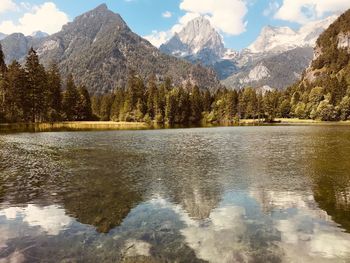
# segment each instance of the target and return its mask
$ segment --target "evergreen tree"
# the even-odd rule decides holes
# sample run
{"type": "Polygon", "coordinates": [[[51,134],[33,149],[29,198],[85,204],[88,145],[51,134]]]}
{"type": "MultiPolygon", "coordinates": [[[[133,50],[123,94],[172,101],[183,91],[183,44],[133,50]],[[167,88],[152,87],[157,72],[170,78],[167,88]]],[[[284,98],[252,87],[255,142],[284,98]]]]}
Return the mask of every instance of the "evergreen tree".
{"type": "Polygon", "coordinates": [[[100,120],[103,121],[110,121],[111,119],[111,111],[112,105],[115,99],[114,94],[107,94],[103,95],[101,100],[100,115],[100,120]]]}
{"type": "Polygon", "coordinates": [[[62,100],[63,109],[65,120],[70,121],[78,120],[78,114],[77,105],[78,107],[79,94],[76,86],[74,82],[72,74],[69,74],[67,78],[66,85],[66,89],[63,95],[63,102],[62,100]]]}
{"type": "Polygon", "coordinates": [[[193,123],[199,123],[202,117],[202,111],[201,98],[201,94],[199,89],[198,86],[194,86],[190,95],[190,106],[191,110],[190,121],[193,123]]]}
{"type": "Polygon", "coordinates": [[[79,100],[78,98],[77,109],[77,119],[81,121],[87,121],[92,119],[92,110],[90,96],[88,91],[85,86],[81,86],[78,88],[79,100]]]}
{"type": "Polygon", "coordinates": [[[35,50],[31,48],[28,53],[25,66],[26,71],[27,75],[28,85],[28,91],[29,91],[28,95],[30,98],[30,105],[31,121],[34,122],[43,121],[47,112],[48,103],[47,96],[48,91],[47,84],[47,79],[45,70],[43,66],[39,63],[39,59],[37,54],[35,50]]]}
{"type": "Polygon", "coordinates": [[[156,114],[157,109],[156,108],[157,100],[156,102],[158,92],[156,82],[156,78],[154,74],[152,74],[148,81],[147,96],[147,112],[150,118],[154,118],[156,114]]]}
{"type": "Polygon", "coordinates": [[[92,106],[92,110],[93,118],[99,120],[100,120],[101,112],[100,114],[101,104],[101,96],[95,96],[97,95],[93,96],[92,95],[91,102],[92,106]]]}
{"type": "Polygon", "coordinates": [[[116,121],[121,121],[121,113],[123,105],[125,93],[124,93],[123,89],[119,88],[117,89],[116,89],[113,103],[111,109],[111,120],[116,121]]]}
{"type": "Polygon", "coordinates": [[[7,71],[7,67],[5,61],[5,57],[3,52],[1,42],[0,45],[0,79],[2,76],[3,78],[6,71],[7,71]]]}
{"type": "Polygon", "coordinates": [[[7,69],[7,67],[5,63],[5,59],[1,44],[0,45],[0,122],[3,121],[5,121],[5,116],[6,98],[6,90],[5,73],[7,69]]]}
{"type": "Polygon", "coordinates": [[[6,119],[12,122],[16,122],[29,121],[30,117],[28,113],[30,109],[29,106],[28,87],[27,82],[26,73],[19,63],[17,61],[13,61],[6,72],[5,79],[7,93],[6,96],[6,106],[5,110],[6,114],[6,119]]]}
{"type": "Polygon", "coordinates": [[[61,92],[62,87],[61,82],[61,77],[58,69],[57,64],[53,63],[50,67],[47,73],[48,91],[48,116],[51,121],[56,121],[60,120],[61,116],[62,97],[61,92]]]}

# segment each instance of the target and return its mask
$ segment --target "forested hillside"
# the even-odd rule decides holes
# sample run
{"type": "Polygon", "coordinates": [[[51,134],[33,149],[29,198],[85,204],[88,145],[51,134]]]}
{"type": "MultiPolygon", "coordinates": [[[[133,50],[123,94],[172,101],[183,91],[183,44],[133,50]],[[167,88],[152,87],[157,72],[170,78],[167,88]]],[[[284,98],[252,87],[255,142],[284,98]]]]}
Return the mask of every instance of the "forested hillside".
{"type": "Polygon", "coordinates": [[[343,14],[319,37],[315,51],[314,59],[311,66],[306,71],[301,81],[288,89],[286,94],[289,98],[291,105],[291,115],[301,118],[307,118],[327,120],[346,120],[350,119],[350,92],[349,88],[350,80],[350,9],[343,14]]]}
{"type": "Polygon", "coordinates": [[[89,93],[84,86],[76,87],[71,73],[67,79],[65,92],[62,93],[62,83],[60,74],[57,65],[53,63],[47,71],[39,61],[37,53],[31,48],[29,52],[24,67],[14,60],[7,68],[3,53],[0,44],[0,122],[37,122],[71,120],[75,121],[92,119],[91,105],[89,93]]]}
{"type": "Polygon", "coordinates": [[[62,30],[52,35],[36,41],[29,41],[23,35],[17,34],[11,35],[1,41],[8,62],[15,59],[21,62],[25,60],[28,45],[34,47],[43,65],[47,67],[55,61],[62,75],[65,79],[69,74],[73,74],[78,85],[84,85],[91,94],[102,94],[113,91],[116,87],[124,87],[127,81],[128,70],[135,69],[142,78],[146,78],[153,73],[160,82],[170,76],[175,84],[181,85],[188,81],[202,88],[210,88],[214,89],[219,86],[219,82],[214,71],[162,53],[147,41],[132,31],[119,14],[112,12],[104,4],[77,17],[71,22],[63,26],[62,30]]]}

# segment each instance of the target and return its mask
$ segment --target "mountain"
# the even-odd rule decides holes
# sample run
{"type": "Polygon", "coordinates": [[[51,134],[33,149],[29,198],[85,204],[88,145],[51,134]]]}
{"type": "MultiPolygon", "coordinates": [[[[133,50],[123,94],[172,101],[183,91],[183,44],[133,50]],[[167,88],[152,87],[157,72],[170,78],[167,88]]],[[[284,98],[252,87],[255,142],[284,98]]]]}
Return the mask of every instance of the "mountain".
{"type": "MultiPolygon", "coordinates": [[[[112,90],[118,86],[123,86],[126,82],[129,70],[134,69],[141,77],[146,78],[155,73],[159,80],[170,77],[175,84],[183,84],[189,81],[201,87],[215,88],[220,85],[214,71],[164,54],[147,41],[131,31],[120,15],[112,12],[104,4],[78,17],[63,27],[61,31],[50,36],[38,39],[31,38],[42,63],[46,66],[55,61],[64,77],[70,72],[74,75],[77,84],[86,86],[91,93],[104,93],[112,90]]],[[[6,44],[4,52],[8,59],[14,57],[20,60],[24,58],[23,53],[17,55],[15,51],[22,51],[28,44],[22,36],[16,41],[5,38],[2,43],[12,42],[14,46],[21,46],[16,49],[6,44]]]]}
{"type": "Polygon", "coordinates": [[[5,39],[3,38],[7,37],[7,35],[2,33],[0,33],[0,40],[5,39]]]}
{"type": "Polygon", "coordinates": [[[270,52],[275,53],[279,53],[290,50],[300,47],[314,47],[317,39],[322,32],[329,27],[330,24],[335,21],[338,16],[330,16],[323,20],[318,21],[309,23],[303,26],[297,31],[294,30],[288,27],[276,27],[268,26],[263,28],[259,36],[254,43],[251,44],[247,49],[252,53],[266,53],[270,52]]]}
{"type": "Polygon", "coordinates": [[[33,32],[30,36],[30,37],[38,39],[48,37],[49,35],[50,34],[40,31],[37,31],[33,32]]]}
{"type": "Polygon", "coordinates": [[[25,36],[21,33],[15,33],[5,37],[5,38],[1,40],[2,49],[3,49],[5,56],[5,62],[8,64],[15,60],[20,61],[18,62],[23,62],[25,57],[26,56],[28,51],[32,46],[36,46],[40,42],[40,38],[35,38],[31,36],[25,36]]]}
{"type": "Polygon", "coordinates": [[[301,77],[303,71],[308,67],[313,56],[313,49],[309,47],[300,47],[277,54],[264,54],[259,58],[247,64],[237,72],[221,82],[222,84],[230,88],[241,88],[249,86],[254,87],[264,87],[282,89],[290,85],[296,81],[301,77]]]}
{"type": "Polygon", "coordinates": [[[314,52],[314,57],[311,64],[306,70],[299,81],[290,86],[285,93],[286,97],[289,98],[289,105],[290,111],[289,116],[304,118],[316,119],[325,121],[346,120],[350,120],[350,9],[342,15],[323,32],[317,40],[314,52]]]}
{"type": "Polygon", "coordinates": [[[161,52],[185,59],[193,63],[198,63],[213,68],[224,85],[230,88],[242,88],[248,86],[257,87],[274,88],[281,89],[292,84],[300,78],[305,68],[308,67],[313,57],[313,48],[319,35],[338,17],[336,16],[331,16],[319,21],[311,22],[303,26],[298,30],[294,30],[288,27],[276,27],[270,26],[264,27],[256,40],[249,46],[240,52],[238,52],[225,48],[223,40],[220,34],[211,25],[209,20],[202,16],[189,22],[180,32],[175,34],[172,38],[160,47],[161,52]]]}
{"type": "Polygon", "coordinates": [[[299,80],[303,72],[311,63],[313,56],[313,48],[319,35],[326,30],[329,26],[338,16],[331,16],[322,20],[308,23],[296,31],[288,27],[276,27],[268,26],[263,28],[258,38],[246,49],[241,52],[235,59],[235,63],[238,69],[230,76],[221,82],[226,86],[232,88],[242,88],[246,86],[259,87],[269,87],[282,89],[294,83],[299,80]]]}
{"type": "Polygon", "coordinates": [[[225,52],[225,49],[222,37],[211,25],[210,21],[204,17],[201,16],[194,19],[187,24],[180,32],[175,34],[172,38],[160,47],[160,50],[165,53],[179,57],[183,57],[188,59],[194,61],[198,60],[208,65],[213,64],[213,60],[214,61],[221,59],[225,52]]]}
{"type": "Polygon", "coordinates": [[[198,63],[213,68],[220,79],[224,79],[229,76],[238,69],[232,59],[236,57],[238,53],[230,49],[225,48],[222,36],[217,32],[208,19],[203,16],[199,16],[188,23],[179,33],[175,33],[173,37],[164,44],[160,46],[160,51],[166,54],[172,55],[179,58],[183,58],[192,63],[196,64],[198,63]]]}
{"type": "Polygon", "coordinates": [[[327,81],[331,78],[336,77],[338,80],[344,77],[350,81],[349,75],[350,71],[350,10],[349,10],[343,14],[333,23],[330,26],[325,32],[321,34],[316,43],[316,46],[314,50],[314,57],[310,66],[306,71],[301,82],[313,83],[321,81],[327,81]]]}

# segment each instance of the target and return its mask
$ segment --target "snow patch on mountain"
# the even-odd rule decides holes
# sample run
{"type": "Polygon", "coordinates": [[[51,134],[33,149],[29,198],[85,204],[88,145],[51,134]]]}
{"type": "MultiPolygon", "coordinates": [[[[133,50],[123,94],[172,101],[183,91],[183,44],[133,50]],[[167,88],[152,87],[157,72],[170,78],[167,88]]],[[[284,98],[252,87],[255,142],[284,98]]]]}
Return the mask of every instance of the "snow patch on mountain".
{"type": "Polygon", "coordinates": [[[36,39],[44,38],[48,36],[49,36],[49,34],[41,31],[36,31],[34,32],[29,36],[36,39]]]}
{"type": "MultiPolygon", "coordinates": [[[[200,61],[207,65],[213,64],[224,56],[227,51],[224,46],[223,38],[215,29],[207,18],[200,16],[190,21],[179,33],[175,33],[173,37],[160,47],[160,50],[165,53],[178,57],[184,57],[191,61],[200,61]]],[[[233,51],[229,51],[226,55],[232,55],[233,51]]]]}
{"type": "Polygon", "coordinates": [[[253,53],[282,52],[293,49],[297,47],[314,47],[317,39],[322,32],[329,27],[331,23],[333,23],[338,16],[334,15],[325,19],[309,23],[303,26],[298,30],[296,31],[288,27],[276,27],[268,26],[263,28],[257,40],[248,47],[248,50],[253,53]]]}
{"type": "Polygon", "coordinates": [[[250,83],[255,81],[259,81],[263,79],[267,78],[271,76],[269,69],[261,63],[260,63],[251,70],[246,78],[242,78],[240,81],[241,85],[242,84],[250,83]]]}
{"type": "Polygon", "coordinates": [[[0,33],[0,40],[1,40],[7,37],[7,35],[6,34],[0,33]]]}

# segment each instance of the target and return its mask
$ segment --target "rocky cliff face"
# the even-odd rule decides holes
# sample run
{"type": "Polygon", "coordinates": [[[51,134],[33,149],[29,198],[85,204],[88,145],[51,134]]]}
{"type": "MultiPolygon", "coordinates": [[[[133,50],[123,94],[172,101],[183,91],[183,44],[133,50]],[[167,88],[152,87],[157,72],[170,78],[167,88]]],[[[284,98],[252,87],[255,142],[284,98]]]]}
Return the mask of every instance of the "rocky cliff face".
{"type": "MultiPolygon", "coordinates": [[[[112,91],[115,87],[125,85],[129,69],[136,70],[144,79],[154,73],[160,81],[168,77],[172,78],[175,84],[183,84],[188,80],[201,87],[216,88],[219,84],[215,72],[206,68],[183,61],[171,56],[163,54],[146,40],[133,33],[121,17],[109,10],[106,5],[102,5],[78,17],[72,22],[64,26],[61,31],[53,35],[37,40],[33,44],[39,55],[42,63],[46,66],[53,62],[57,62],[61,72],[65,77],[70,71],[74,76],[77,84],[86,86],[91,93],[102,93],[112,91]]],[[[8,46],[5,55],[9,57],[16,53],[15,58],[21,60],[26,55],[8,46]]],[[[17,45],[21,45],[21,51],[26,49],[27,44],[22,37],[21,41],[12,41],[17,45]]]]}
{"type": "Polygon", "coordinates": [[[179,33],[174,35],[168,42],[161,46],[161,51],[174,56],[183,58],[193,63],[199,63],[213,68],[224,85],[230,88],[242,88],[246,86],[272,88],[282,89],[296,82],[301,76],[303,72],[310,64],[313,58],[313,48],[319,35],[337,18],[335,15],[322,20],[306,24],[298,30],[294,30],[288,27],[278,27],[268,26],[263,28],[258,38],[247,48],[240,52],[225,49],[221,35],[211,26],[209,21],[202,17],[197,18],[186,25],[184,29],[179,33]]]}
{"type": "Polygon", "coordinates": [[[282,89],[290,85],[299,79],[300,79],[302,72],[308,67],[313,56],[312,48],[304,47],[306,48],[298,48],[280,53],[275,55],[265,56],[254,58],[250,62],[248,59],[246,66],[228,78],[221,82],[226,86],[232,88],[242,88],[247,86],[261,88],[259,87],[269,88],[282,89]]]}
{"type": "Polygon", "coordinates": [[[338,49],[345,49],[350,50],[350,31],[348,32],[341,32],[338,36],[338,46],[337,44],[338,49]]]}
{"type": "Polygon", "coordinates": [[[180,57],[186,58],[193,61],[198,60],[207,65],[211,65],[222,58],[225,52],[225,49],[221,35],[212,27],[209,20],[202,16],[200,16],[189,22],[180,32],[175,34],[169,41],[161,46],[160,49],[164,53],[180,57]]]}
{"type": "Polygon", "coordinates": [[[280,53],[297,48],[302,47],[309,47],[313,48],[319,35],[327,29],[331,23],[337,19],[337,16],[331,16],[319,21],[311,22],[305,25],[298,30],[294,30],[288,27],[276,27],[268,26],[263,28],[257,40],[248,47],[248,50],[253,53],[280,53]]]}
{"type": "Polygon", "coordinates": [[[321,34],[317,41],[314,51],[314,57],[310,67],[306,70],[306,74],[302,80],[311,83],[323,77],[331,76],[337,76],[338,78],[344,75],[350,68],[350,10],[349,10],[343,14],[333,23],[329,27],[325,32],[321,34]]]}

